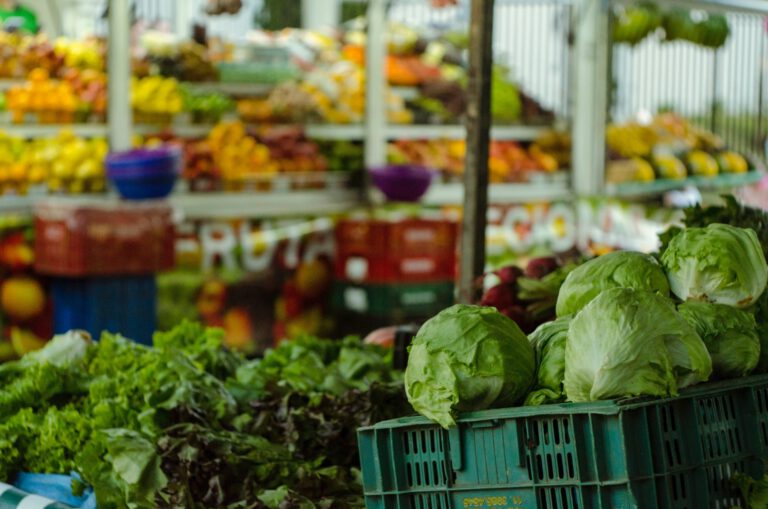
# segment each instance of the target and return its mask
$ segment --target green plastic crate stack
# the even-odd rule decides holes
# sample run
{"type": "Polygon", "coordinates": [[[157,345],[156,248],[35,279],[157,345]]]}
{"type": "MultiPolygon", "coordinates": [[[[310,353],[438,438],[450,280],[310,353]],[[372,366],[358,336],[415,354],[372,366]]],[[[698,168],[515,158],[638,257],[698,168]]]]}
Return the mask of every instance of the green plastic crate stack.
{"type": "Polygon", "coordinates": [[[636,399],[500,409],[464,414],[456,427],[447,431],[421,416],[383,422],[358,431],[366,507],[370,509],[635,509],[692,509],[745,507],[731,478],[739,472],[759,479],[765,474],[764,459],[768,457],[768,376],[764,375],[695,386],[674,399],[636,399]]]}
{"type": "Polygon", "coordinates": [[[334,310],[347,315],[353,315],[364,318],[379,319],[396,323],[418,318],[428,317],[451,305],[454,299],[454,285],[452,281],[446,282],[420,283],[383,283],[379,284],[342,282],[335,282],[332,291],[332,303],[334,310]]]}
{"type": "Polygon", "coordinates": [[[454,303],[454,284],[456,261],[456,222],[443,218],[402,217],[396,213],[389,217],[383,215],[379,217],[347,218],[336,225],[336,254],[334,262],[334,279],[331,302],[334,312],[348,322],[361,320],[364,325],[375,327],[422,321],[454,303]]]}

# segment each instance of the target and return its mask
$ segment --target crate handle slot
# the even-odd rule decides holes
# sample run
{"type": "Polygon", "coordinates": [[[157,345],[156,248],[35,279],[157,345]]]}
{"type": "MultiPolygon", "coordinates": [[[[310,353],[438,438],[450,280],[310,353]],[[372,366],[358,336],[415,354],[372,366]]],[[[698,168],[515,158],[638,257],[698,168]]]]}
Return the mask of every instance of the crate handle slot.
{"type": "Polygon", "coordinates": [[[460,471],[463,467],[462,460],[461,439],[459,427],[455,426],[448,430],[449,448],[450,458],[453,471],[460,471]]]}
{"type": "Polygon", "coordinates": [[[527,445],[525,435],[525,424],[523,419],[516,419],[514,428],[513,429],[515,435],[512,442],[517,444],[517,447],[515,451],[517,455],[517,466],[522,467],[526,467],[527,451],[527,445]]]}

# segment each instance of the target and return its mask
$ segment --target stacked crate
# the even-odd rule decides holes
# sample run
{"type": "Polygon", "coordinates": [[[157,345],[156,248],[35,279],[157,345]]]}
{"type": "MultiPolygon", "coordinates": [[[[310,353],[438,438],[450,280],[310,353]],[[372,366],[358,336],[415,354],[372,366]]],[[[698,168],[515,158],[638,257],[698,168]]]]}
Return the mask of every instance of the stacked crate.
{"type": "Polygon", "coordinates": [[[332,294],[332,302],[335,312],[344,318],[345,323],[359,323],[371,328],[382,325],[398,324],[428,318],[453,303],[457,253],[457,223],[444,219],[413,219],[395,220],[369,219],[361,220],[349,219],[339,223],[336,230],[337,249],[335,265],[335,281],[332,294]]]}
{"type": "Polygon", "coordinates": [[[65,200],[50,200],[37,205],[35,213],[35,268],[39,273],[51,276],[51,284],[55,332],[60,333],[72,329],[84,329],[97,338],[104,331],[116,332],[142,343],[150,344],[156,321],[156,272],[172,268],[174,261],[174,231],[171,208],[165,203],[78,203],[65,200]]]}

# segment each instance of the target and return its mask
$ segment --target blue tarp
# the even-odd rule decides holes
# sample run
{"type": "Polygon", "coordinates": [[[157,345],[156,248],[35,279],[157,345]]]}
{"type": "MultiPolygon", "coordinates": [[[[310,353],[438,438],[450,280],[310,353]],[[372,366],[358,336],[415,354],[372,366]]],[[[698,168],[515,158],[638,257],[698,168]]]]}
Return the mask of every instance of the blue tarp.
{"type": "Polygon", "coordinates": [[[73,480],[80,478],[74,473],[70,475],[22,473],[15,478],[14,486],[25,492],[47,498],[74,508],[85,509],[96,509],[96,501],[92,488],[87,487],[81,496],[75,496],[72,492],[72,488],[73,480]]]}

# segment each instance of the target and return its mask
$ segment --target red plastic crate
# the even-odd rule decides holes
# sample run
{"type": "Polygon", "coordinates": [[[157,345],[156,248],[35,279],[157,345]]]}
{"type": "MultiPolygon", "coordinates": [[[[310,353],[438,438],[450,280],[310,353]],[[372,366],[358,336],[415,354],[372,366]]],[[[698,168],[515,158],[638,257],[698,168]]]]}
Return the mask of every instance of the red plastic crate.
{"type": "Polygon", "coordinates": [[[335,275],[338,279],[362,283],[380,283],[450,281],[455,278],[456,270],[456,258],[454,249],[449,249],[441,253],[430,253],[405,255],[389,252],[383,254],[367,256],[343,251],[337,253],[335,261],[335,275]]]}
{"type": "Polygon", "coordinates": [[[146,203],[81,204],[60,200],[51,200],[38,204],[35,211],[35,269],[42,274],[62,276],[116,275],[149,274],[172,268],[174,264],[174,249],[175,239],[171,208],[165,203],[146,203]]]}
{"type": "Polygon", "coordinates": [[[344,220],[337,225],[336,232],[337,244],[340,252],[355,254],[359,256],[380,256],[383,252],[397,253],[402,256],[433,254],[455,252],[458,229],[458,224],[450,220],[409,219],[398,221],[372,220],[344,220]]]}

